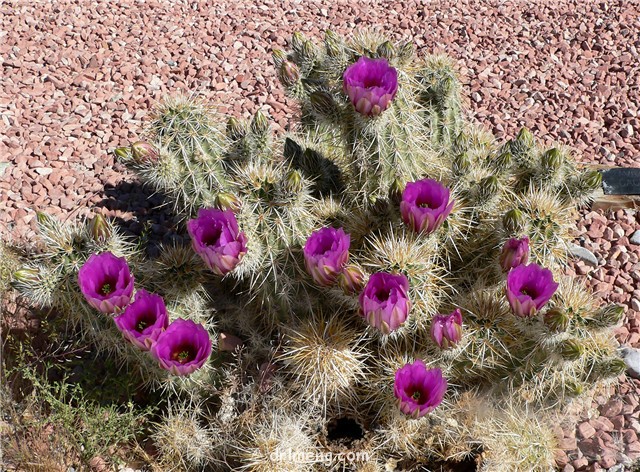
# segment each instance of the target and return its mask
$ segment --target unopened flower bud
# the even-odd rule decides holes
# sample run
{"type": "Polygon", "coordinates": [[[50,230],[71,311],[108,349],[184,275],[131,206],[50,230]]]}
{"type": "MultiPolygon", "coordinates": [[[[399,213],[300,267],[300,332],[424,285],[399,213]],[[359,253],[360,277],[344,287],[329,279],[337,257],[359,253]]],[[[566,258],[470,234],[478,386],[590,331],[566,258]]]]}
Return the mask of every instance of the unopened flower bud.
{"type": "Polygon", "coordinates": [[[336,111],[336,104],[331,94],[327,92],[321,91],[312,92],[309,96],[309,99],[312,107],[318,114],[328,116],[332,114],[336,111]]]}
{"type": "Polygon", "coordinates": [[[579,340],[575,339],[568,339],[559,344],[559,352],[562,358],[569,361],[573,361],[579,359],[583,355],[584,351],[584,347],[579,340]]]}
{"type": "Polygon", "coordinates": [[[363,289],[364,285],[365,273],[359,268],[352,265],[348,265],[343,268],[341,273],[338,275],[337,282],[341,289],[348,295],[358,293],[363,289]]]}
{"type": "Polygon", "coordinates": [[[546,151],[542,157],[542,165],[545,169],[552,170],[556,170],[560,168],[563,162],[563,156],[557,148],[552,148],[546,151]]]}
{"type": "Polygon", "coordinates": [[[233,335],[222,332],[219,334],[218,347],[218,351],[223,352],[233,352],[242,347],[244,342],[239,338],[233,335]]]}
{"type": "Polygon", "coordinates": [[[237,141],[241,139],[245,134],[244,128],[240,122],[234,117],[230,117],[227,122],[226,131],[227,137],[232,141],[237,141]]]}
{"type": "Polygon", "coordinates": [[[504,272],[507,272],[513,268],[528,262],[530,250],[529,245],[529,238],[526,236],[520,239],[512,238],[507,241],[503,247],[499,260],[500,260],[500,264],[504,272]]]}
{"type": "Polygon", "coordinates": [[[394,57],[395,53],[395,48],[391,42],[390,41],[386,41],[381,44],[378,47],[376,53],[377,51],[378,56],[388,58],[386,59],[391,59],[394,57]]]}
{"type": "Polygon", "coordinates": [[[462,175],[467,173],[471,166],[470,161],[466,152],[457,155],[453,160],[453,172],[457,175],[462,175]]]}
{"type": "Polygon", "coordinates": [[[272,57],[274,64],[276,68],[280,68],[282,64],[287,58],[287,56],[285,52],[281,50],[277,49],[272,51],[272,57]]]}
{"type": "Polygon", "coordinates": [[[530,131],[525,127],[523,127],[519,132],[516,138],[516,140],[520,141],[521,143],[526,144],[532,146],[534,142],[534,138],[530,131]]]}
{"type": "Polygon", "coordinates": [[[299,81],[300,77],[300,72],[298,66],[291,61],[285,60],[281,65],[278,70],[278,76],[280,80],[286,87],[290,87],[294,85],[299,81]]]}
{"type": "Polygon", "coordinates": [[[588,318],[586,322],[601,327],[610,327],[618,325],[622,320],[624,316],[624,306],[613,304],[600,308],[593,316],[593,318],[588,318]]]}
{"type": "Polygon", "coordinates": [[[99,243],[104,243],[110,238],[111,234],[111,229],[108,223],[104,217],[100,214],[96,214],[90,222],[89,225],[90,234],[94,240],[99,243]]]}
{"type": "Polygon", "coordinates": [[[32,283],[38,283],[40,280],[40,276],[39,278],[40,273],[38,269],[32,268],[23,268],[14,272],[14,280],[23,283],[31,284],[32,283]]]}
{"type": "Polygon", "coordinates": [[[301,173],[297,170],[291,170],[286,177],[286,181],[287,185],[291,191],[295,192],[299,192],[303,187],[303,177],[301,173]]]}
{"type": "Polygon", "coordinates": [[[412,42],[407,42],[399,48],[398,53],[398,57],[401,62],[405,63],[412,59],[414,55],[415,47],[412,42]]]}
{"type": "Polygon", "coordinates": [[[261,111],[257,111],[254,117],[250,124],[251,130],[255,135],[264,135],[269,129],[269,124],[267,118],[261,111]]]}
{"type": "Polygon", "coordinates": [[[134,160],[139,163],[148,162],[152,162],[156,161],[158,157],[158,153],[154,146],[148,143],[142,141],[138,141],[131,145],[131,150],[134,160]]]}
{"type": "Polygon", "coordinates": [[[303,41],[302,49],[300,53],[300,54],[303,60],[307,60],[315,58],[317,54],[316,49],[314,45],[311,41],[307,40],[303,41]]]}
{"type": "Polygon", "coordinates": [[[499,156],[497,156],[493,162],[494,167],[499,170],[503,170],[505,169],[511,164],[512,160],[512,156],[510,152],[508,151],[504,151],[506,152],[502,152],[499,156]]]}
{"type": "Polygon", "coordinates": [[[559,332],[564,332],[568,327],[570,322],[570,318],[568,314],[564,311],[557,308],[553,308],[546,312],[544,316],[544,322],[552,331],[559,332]]]}
{"type": "Polygon", "coordinates": [[[595,190],[602,188],[602,175],[599,171],[595,170],[591,170],[586,172],[582,174],[580,178],[588,188],[595,190]]]}
{"type": "Polygon", "coordinates": [[[114,153],[116,156],[118,158],[125,161],[129,159],[130,159],[131,155],[130,154],[130,148],[128,147],[119,147],[114,150],[114,153]]]}
{"type": "Polygon", "coordinates": [[[445,349],[456,346],[462,338],[462,314],[459,308],[448,315],[444,315],[438,314],[433,317],[430,333],[433,340],[440,348],[445,349]]]}
{"type": "Polygon", "coordinates": [[[326,30],[324,40],[326,52],[329,57],[338,57],[342,53],[344,49],[340,38],[337,34],[330,30],[326,30]]]}
{"type": "Polygon", "coordinates": [[[525,222],[524,218],[524,214],[520,210],[516,209],[512,209],[505,213],[502,220],[505,230],[509,233],[521,233],[524,228],[525,222]]]}
{"type": "Polygon", "coordinates": [[[241,202],[239,198],[233,194],[226,192],[221,192],[217,194],[215,201],[216,207],[221,209],[226,210],[238,211],[241,207],[241,202]]]}
{"type": "Polygon", "coordinates": [[[489,176],[480,180],[479,185],[480,192],[480,196],[483,200],[488,199],[497,194],[499,189],[499,179],[495,176],[489,176]]]}
{"type": "Polygon", "coordinates": [[[304,42],[306,41],[305,37],[299,32],[297,31],[293,33],[291,41],[291,46],[294,51],[299,54],[301,53],[304,46],[304,42]]]}

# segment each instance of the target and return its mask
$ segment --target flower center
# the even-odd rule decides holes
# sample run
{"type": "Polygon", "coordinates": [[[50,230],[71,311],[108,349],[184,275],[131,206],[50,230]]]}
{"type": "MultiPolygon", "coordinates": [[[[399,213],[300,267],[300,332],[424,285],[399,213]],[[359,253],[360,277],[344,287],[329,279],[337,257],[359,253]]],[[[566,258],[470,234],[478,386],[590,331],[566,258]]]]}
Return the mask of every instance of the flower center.
{"type": "Polygon", "coordinates": [[[151,313],[145,313],[137,322],[135,327],[136,331],[142,333],[144,329],[145,329],[150,326],[155,322],[155,318],[153,314],[151,313]]]}
{"type": "Polygon", "coordinates": [[[524,295],[526,295],[533,299],[537,298],[537,290],[533,287],[525,286],[521,288],[520,292],[524,295]]]}
{"type": "Polygon", "coordinates": [[[184,364],[191,361],[195,359],[196,355],[195,349],[191,346],[180,346],[171,354],[171,359],[180,363],[180,364],[184,364]]]}
{"type": "Polygon", "coordinates": [[[100,291],[100,293],[104,295],[108,295],[112,293],[115,289],[115,286],[111,286],[113,285],[109,283],[104,283],[101,288],[100,291]]]}
{"type": "Polygon", "coordinates": [[[389,298],[390,294],[390,290],[387,289],[383,287],[382,288],[378,288],[373,295],[376,300],[381,301],[387,301],[389,298]]]}
{"type": "Polygon", "coordinates": [[[210,228],[202,234],[202,243],[209,246],[216,245],[219,241],[222,232],[222,228],[217,225],[214,227],[210,228]]]}
{"type": "Polygon", "coordinates": [[[408,392],[410,397],[416,404],[421,405],[427,402],[428,396],[418,387],[411,387],[408,392]]]}

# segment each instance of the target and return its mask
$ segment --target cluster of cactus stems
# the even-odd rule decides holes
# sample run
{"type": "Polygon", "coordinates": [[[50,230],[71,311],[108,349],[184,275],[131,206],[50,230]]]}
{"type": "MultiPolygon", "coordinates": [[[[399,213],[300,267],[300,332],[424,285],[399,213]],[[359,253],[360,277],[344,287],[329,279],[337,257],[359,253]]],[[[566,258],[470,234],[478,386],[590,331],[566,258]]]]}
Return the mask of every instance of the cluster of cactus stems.
{"type": "Polygon", "coordinates": [[[578,168],[565,147],[542,148],[526,128],[504,144],[464,119],[460,84],[453,61],[443,56],[416,57],[412,43],[396,44],[371,35],[345,41],[328,30],[321,46],[295,33],[289,52],[274,51],[273,58],[283,88],[301,105],[299,127],[285,136],[273,137],[266,116],[259,112],[247,124],[230,117],[226,124],[199,100],[170,98],[156,109],[144,141],[115,152],[152,189],[170,196],[184,221],[195,219],[203,208],[231,212],[247,243],[232,265],[216,275],[190,245],[165,247],[157,259],[147,260],[111,223],[99,217],[80,225],[64,224],[40,214],[41,253],[15,274],[15,287],[37,305],[55,307],[98,348],[114,356],[153,388],[165,388],[175,403],[154,436],[167,469],[243,469],[259,471],[349,470],[406,470],[444,461],[477,459],[479,470],[548,470],[553,464],[554,441],[549,421],[569,402],[624,371],[611,330],[622,318],[619,307],[599,307],[579,281],[564,275],[574,209],[587,202],[601,182],[599,173],[578,168]],[[92,254],[107,252],[126,258],[138,286],[163,296],[171,319],[186,318],[205,325],[216,345],[209,363],[188,376],[172,375],[123,339],[110,318],[88,306],[78,287],[78,271],[92,254]],[[526,237],[529,263],[549,270],[558,286],[547,304],[527,316],[516,316],[506,294],[503,248],[508,241],[526,237]],[[418,360],[429,368],[439,368],[448,384],[442,403],[423,415],[406,414],[393,387],[398,370],[418,360]],[[382,325],[362,312],[364,284],[379,271],[407,279],[407,313],[397,326],[382,325]],[[430,178],[444,187],[453,203],[444,218],[426,231],[415,231],[401,207],[406,184],[430,178]],[[398,86],[379,102],[352,100],[344,72],[362,58],[384,61],[393,71],[398,86]],[[313,233],[332,226],[348,235],[348,261],[327,279],[310,273],[304,247],[313,233]],[[344,461],[348,452],[360,452],[356,461],[344,461]]]}

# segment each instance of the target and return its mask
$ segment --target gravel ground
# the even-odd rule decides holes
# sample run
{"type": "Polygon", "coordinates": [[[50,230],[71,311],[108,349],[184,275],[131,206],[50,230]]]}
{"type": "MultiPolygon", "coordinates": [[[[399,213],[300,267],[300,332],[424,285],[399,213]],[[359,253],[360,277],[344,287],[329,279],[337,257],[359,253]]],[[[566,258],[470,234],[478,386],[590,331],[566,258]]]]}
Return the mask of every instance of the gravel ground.
{"type": "MultiPolygon", "coordinates": [[[[320,40],[326,27],[345,35],[374,27],[394,39],[413,38],[421,52],[444,52],[458,60],[474,118],[499,137],[512,137],[523,124],[547,142],[556,141],[574,148],[580,162],[640,168],[640,3],[636,1],[524,1],[483,0],[419,2],[413,1],[253,1],[184,1],[124,0],[120,2],[0,0],[0,162],[9,162],[0,182],[0,235],[26,243],[33,240],[36,209],[69,218],[97,212],[120,219],[128,233],[139,234],[147,222],[160,238],[170,238],[175,222],[155,207],[163,202],[140,188],[134,176],[114,161],[109,151],[136,139],[153,104],[167,94],[197,93],[218,107],[218,112],[247,117],[260,108],[274,118],[276,130],[285,130],[295,108],[283,95],[270,60],[271,49],[284,48],[293,30],[320,40]]],[[[640,348],[640,246],[630,243],[630,236],[640,228],[640,215],[625,210],[614,213],[584,212],[578,223],[577,241],[598,256],[598,268],[579,263],[575,267],[603,300],[624,303],[628,316],[618,334],[619,341],[640,348]]],[[[639,381],[625,379],[611,397],[599,397],[576,429],[557,431],[566,452],[557,457],[564,470],[598,470],[640,455],[639,381]]]]}

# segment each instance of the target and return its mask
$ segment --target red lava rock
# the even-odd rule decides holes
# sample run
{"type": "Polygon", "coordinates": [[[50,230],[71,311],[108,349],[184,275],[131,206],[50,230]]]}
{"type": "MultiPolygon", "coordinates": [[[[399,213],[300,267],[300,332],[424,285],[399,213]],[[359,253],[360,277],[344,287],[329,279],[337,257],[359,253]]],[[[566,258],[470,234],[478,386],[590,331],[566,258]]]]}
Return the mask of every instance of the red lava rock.
{"type": "Polygon", "coordinates": [[[589,461],[584,457],[581,457],[583,458],[576,459],[571,463],[575,470],[579,470],[583,469],[589,465],[589,461]]]}
{"type": "Polygon", "coordinates": [[[610,417],[614,417],[621,413],[623,407],[623,403],[619,398],[614,398],[604,405],[602,407],[600,410],[602,416],[610,417]]]}
{"type": "Polygon", "coordinates": [[[614,427],[613,423],[606,417],[601,416],[591,420],[591,424],[595,430],[607,432],[613,431],[614,427]]]}
{"type": "Polygon", "coordinates": [[[596,430],[588,421],[582,423],[577,426],[577,431],[583,439],[588,439],[594,436],[596,432],[596,430]]]}

